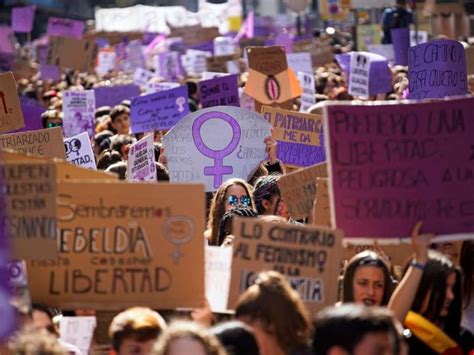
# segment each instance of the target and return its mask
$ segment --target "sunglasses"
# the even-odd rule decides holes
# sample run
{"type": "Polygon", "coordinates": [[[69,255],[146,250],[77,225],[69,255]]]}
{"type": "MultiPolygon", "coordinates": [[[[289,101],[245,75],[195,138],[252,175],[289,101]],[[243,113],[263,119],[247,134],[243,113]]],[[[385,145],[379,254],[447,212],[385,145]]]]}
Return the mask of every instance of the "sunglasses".
{"type": "MultiPolygon", "coordinates": [[[[226,198],[227,202],[232,206],[237,206],[239,205],[239,201],[238,197],[234,195],[231,195],[226,198]]],[[[249,207],[251,204],[251,200],[249,196],[248,196],[245,195],[240,197],[240,205],[244,206],[245,207],[249,207]]]]}
{"type": "Polygon", "coordinates": [[[46,126],[46,128],[61,127],[62,127],[63,123],[62,125],[62,122],[48,122],[46,126]]]}

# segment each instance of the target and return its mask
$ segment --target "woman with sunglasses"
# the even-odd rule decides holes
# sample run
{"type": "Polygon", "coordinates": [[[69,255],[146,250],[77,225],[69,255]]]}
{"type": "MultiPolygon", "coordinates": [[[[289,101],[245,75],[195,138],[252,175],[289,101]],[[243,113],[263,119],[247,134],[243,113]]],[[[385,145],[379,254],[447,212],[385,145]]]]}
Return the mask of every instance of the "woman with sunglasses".
{"type": "Polygon", "coordinates": [[[393,290],[393,283],[388,266],[382,257],[375,252],[367,250],[357,254],[349,261],[344,271],[343,280],[342,303],[356,303],[363,304],[367,306],[382,306],[387,305],[393,290]]]}
{"type": "Polygon", "coordinates": [[[219,188],[214,195],[209,212],[207,229],[204,236],[208,239],[210,245],[218,245],[219,224],[224,214],[228,211],[239,206],[242,207],[249,207],[255,210],[255,206],[252,197],[251,190],[251,186],[241,179],[233,178],[224,182],[219,188]]]}

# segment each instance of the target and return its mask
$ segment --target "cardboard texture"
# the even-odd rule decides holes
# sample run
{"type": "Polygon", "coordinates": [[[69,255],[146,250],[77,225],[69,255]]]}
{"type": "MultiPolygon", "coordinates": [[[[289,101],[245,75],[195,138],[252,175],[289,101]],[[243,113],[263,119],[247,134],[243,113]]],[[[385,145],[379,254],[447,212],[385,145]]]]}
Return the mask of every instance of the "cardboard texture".
{"type": "Polygon", "coordinates": [[[207,57],[206,59],[206,63],[207,71],[226,73],[228,72],[228,62],[238,60],[238,56],[234,55],[224,55],[220,56],[215,56],[207,57]]]}
{"type": "Polygon", "coordinates": [[[48,18],[47,35],[50,36],[55,36],[68,37],[76,39],[82,39],[85,26],[85,23],[82,21],[74,20],[66,18],[50,17],[48,18]]]}
{"type": "Polygon", "coordinates": [[[95,157],[92,149],[90,137],[86,131],[75,136],[63,140],[66,153],[66,157],[69,162],[75,165],[94,170],[97,170],[96,166],[95,157]]]}
{"type": "Polygon", "coordinates": [[[324,141],[323,132],[323,115],[299,113],[298,112],[263,106],[262,109],[262,114],[267,121],[272,125],[272,135],[277,141],[277,156],[282,162],[294,166],[303,167],[310,166],[325,161],[324,141]]]}
{"type": "Polygon", "coordinates": [[[234,309],[239,295],[252,285],[259,272],[271,270],[278,271],[285,275],[292,286],[300,295],[306,306],[313,316],[320,310],[327,306],[332,305],[337,301],[337,283],[342,257],[342,235],[340,231],[325,228],[305,227],[282,223],[264,222],[258,219],[250,219],[236,218],[233,222],[233,234],[236,238],[233,250],[232,272],[228,306],[234,309]]]}
{"type": "Polygon", "coordinates": [[[311,214],[316,196],[316,179],[319,177],[327,177],[327,169],[326,162],[306,168],[298,170],[294,172],[281,176],[277,183],[281,193],[282,197],[286,204],[292,218],[297,219],[302,219],[309,216],[311,214]]]}
{"type": "Polygon", "coordinates": [[[10,134],[0,135],[0,150],[6,149],[10,149],[19,153],[29,154],[42,157],[53,157],[66,160],[66,157],[61,127],[54,127],[54,128],[10,134]]]}
{"type": "Polygon", "coordinates": [[[6,186],[5,205],[6,216],[5,229],[9,239],[11,248],[12,259],[45,259],[57,257],[56,234],[56,170],[54,164],[47,162],[20,162],[10,163],[2,162],[0,169],[3,182],[6,186]]]}
{"type": "Polygon", "coordinates": [[[29,79],[35,75],[38,71],[37,67],[35,65],[29,57],[17,57],[16,59],[15,57],[15,62],[13,68],[13,73],[17,81],[20,79],[25,78],[29,79]]]}
{"type": "Polygon", "coordinates": [[[316,180],[316,196],[314,209],[313,222],[316,225],[328,227],[331,227],[331,215],[329,195],[328,188],[329,183],[327,178],[322,178],[318,177],[316,180]]]}
{"type": "Polygon", "coordinates": [[[293,52],[307,52],[311,54],[311,61],[313,67],[323,66],[326,64],[332,63],[334,60],[334,56],[333,52],[332,47],[329,40],[309,39],[299,41],[293,43],[293,52]]]}
{"type": "Polygon", "coordinates": [[[49,39],[49,48],[46,60],[46,64],[59,66],[60,68],[67,69],[73,69],[85,72],[94,73],[94,71],[98,50],[97,44],[92,40],[81,40],[63,37],[51,36],[49,39]]]}
{"type": "Polygon", "coordinates": [[[301,95],[302,90],[297,79],[296,75],[288,66],[284,49],[279,46],[272,46],[270,47],[253,47],[247,48],[247,52],[249,67],[249,76],[244,91],[248,95],[252,97],[256,102],[256,109],[260,110],[261,105],[274,106],[291,109],[293,99],[301,95]]]}
{"type": "Polygon", "coordinates": [[[0,75],[0,132],[7,132],[22,128],[25,126],[23,115],[20,104],[19,98],[17,92],[15,79],[11,71],[0,75]]]}
{"type": "Polygon", "coordinates": [[[449,96],[454,96],[467,94],[467,81],[466,58],[464,47],[458,41],[448,40],[436,40],[430,42],[418,45],[409,49],[408,66],[409,64],[409,99],[443,98],[449,96]]]}
{"type": "Polygon", "coordinates": [[[469,48],[465,48],[466,61],[467,65],[467,74],[470,75],[474,74],[474,47],[467,47],[469,48]]]}
{"type": "Polygon", "coordinates": [[[224,181],[230,178],[240,178],[247,180],[267,154],[265,150],[264,139],[271,135],[270,126],[259,114],[241,108],[228,106],[218,106],[197,111],[186,116],[164,136],[162,140],[171,182],[198,182],[205,183],[207,191],[216,191],[224,181]]]}
{"type": "Polygon", "coordinates": [[[472,238],[474,230],[474,211],[472,194],[467,192],[474,191],[474,181],[472,175],[474,122],[470,118],[474,109],[474,98],[463,98],[446,101],[418,102],[402,104],[350,105],[330,105],[326,107],[327,121],[326,132],[330,178],[330,191],[333,225],[345,231],[346,237],[371,238],[405,238],[410,236],[416,221],[423,220],[423,229],[450,240],[472,238]]]}
{"type": "Polygon", "coordinates": [[[58,258],[54,263],[44,260],[28,264],[28,280],[33,301],[67,309],[83,308],[105,310],[118,310],[133,306],[145,306],[155,309],[173,309],[179,307],[198,307],[204,300],[204,246],[203,242],[204,222],[204,193],[202,185],[184,185],[111,182],[89,182],[75,181],[58,184],[58,258]],[[186,199],[194,203],[183,204],[186,199]]]}

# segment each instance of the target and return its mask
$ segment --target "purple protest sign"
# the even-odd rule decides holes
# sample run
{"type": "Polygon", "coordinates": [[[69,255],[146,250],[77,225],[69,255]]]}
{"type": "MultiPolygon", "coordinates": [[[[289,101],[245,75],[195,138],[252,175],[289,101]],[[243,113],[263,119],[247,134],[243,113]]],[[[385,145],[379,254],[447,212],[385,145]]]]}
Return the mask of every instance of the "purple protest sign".
{"type": "Polygon", "coordinates": [[[49,17],[48,21],[47,32],[47,36],[55,36],[68,37],[78,39],[82,39],[85,26],[84,22],[70,19],[53,17],[49,17]]]}
{"type": "Polygon", "coordinates": [[[11,71],[13,70],[15,58],[14,54],[2,53],[0,53],[0,73],[11,71]]]}
{"type": "Polygon", "coordinates": [[[45,80],[49,80],[58,81],[61,79],[61,71],[59,67],[54,65],[42,64],[40,64],[40,69],[41,79],[45,80]]]}
{"type": "Polygon", "coordinates": [[[466,59],[464,47],[458,42],[453,40],[436,40],[409,48],[409,99],[441,98],[450,96],[463,95],[467,94],[467,78],[466,59]]]}
{"type": "Polygon", "coordinates": [[[472,138],[474,134],[474,121],[470,119],[474,110],[474,97],[456,100],[422,103],[373,105],[328,105],[325,128],[330,176],[330,191],[333,227],[343,229],[346,237],[408,237],[417,221],[423,220],[423,229],[436,235],[466,233],[474,233],[474,185],[473,172],[474,152],[472,138]]]}
{"type": "Polygon", "coordinates": [[[65,91],[63,95],[63,111],[64,115],[63,120],[63,129],[65,137],[71,137],[87,131],[90,137],[94,135],[95,111],[95,95],[93,90],[83,90],[81,91],[65,91]]]}
{"type": "Polygon", "coordinates": [[[24,96],[20,96],[20,103],[23,114],[25,125],[25,127],[19,129],[13,132],[21,132],[38,130],[43,128],[42,123],[41,114],[46,110],[38,101],[24,96]]]}
{"type": "Polygon", "coordinates": [[[408,66],[408,51],[410,47],[410,32],[408,28],[398,28],[391,30],[391,36],[393,45],[395,62],[394,60],[394,65],[399,65],[408,66]]]}
{"type": "Polygon", "coordinates": [[[188,96],[188,90],[187,86],[180,86],[180,87],[147,95],[133,98],[131,104],[131,131],[134,133],[148,132],[154,130],[168,130],[189,113],[188,96]]]}
{"type": "Polygon", "coordinates": [[[284,47],[287,54],[292,53],[293,45],[293,41],[292,37],[288,32],[284,31],[275,36],[274,41],[274,45],[279,45],[284,47]]]}
{"type": "Polygon", "coordinates": [[[15,54],[15,50],[11,39],[13,35],[13,31],[11,27],[4,26],[0,26],[0,53],[13,54],[15,54]]]}
{"type": "Polygon", "coordinates": [[[184,76],[184,69],[182,66],[180,59],[181,56],[179,52],[172,51],[172,52],[159,53],[155,57],[155,71],[161,76],[167,80],[174,81],[172,80],[177,80],[180,76],[184,76]]]}
{"type": "Polygon", "coordinates": [[[11,18],[12,28],[14,32],[21,33],[28,33],[32,31],[36,6],[25,6],[23,7],[15,7],[12,9],[11,18]]]}
{"type": "Polygon", "coordinates": [[[235,106],[240,107],[238,88],[238,76],[234,74],[235,75],[228,75],[199,82],[199,86],[202,108],[205,108],[215,106],[235,106]]]}
{"type": "Polygon", "coordinates": [[[189,114],[174,126],[162,139],[170,173],[170,181],[175,182],[198,182],[206,184],[206,191],[214,191],[226,180],[232,177],[240,178],[247,180],[267,154],[265,150],[264,138],[270,136],[271,128],[268,122],[258,113],[231,106],[219,106],[203,109],[189,114]]]}
{"type": "Polygon", "coordinates": [[[140,89],[137,85],[131,84],[126,85],[116,86],[108,86],[98,87],[94,88],[95,95],[96,107],[106,106],[110,106],[112,107],[120,103],[126,99],[130,100],[134,97],[140,95],[140,89]]]}
{"type": "Polygon", "coordinates": [[[208,41],[196,44],[190,45],[185,48],[190,49],[191,49],[208,52],[213,53],[214,53],[214,44],[213,40],[209,41],[208,41]]]}

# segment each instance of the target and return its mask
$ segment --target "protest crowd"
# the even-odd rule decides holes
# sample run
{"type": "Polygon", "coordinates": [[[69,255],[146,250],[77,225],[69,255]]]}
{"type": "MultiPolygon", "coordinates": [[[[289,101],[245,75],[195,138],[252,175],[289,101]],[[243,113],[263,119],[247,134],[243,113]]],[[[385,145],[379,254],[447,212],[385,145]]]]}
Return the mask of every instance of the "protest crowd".
{"type": "MultiPolygon", "coordinates": [[[[169,24],[164,32],[140,27],[146,16],[193,16],[187,9],[144,6],[96,10],[95,26],[73,19],[49,16],[46,34],[31,39],[36,6],[11,7],[11,22],[0,27],[0,355],[93,354],[215,355],[474,354],[474,120],[474,52],[469,40],[415,29],[416,15],[408,1],[398,0],[381,10],[381,21],[375,25],[379,42],[370,43],[341,25],[316,28],[306,7],[287,5],[298,13],[298,21],[262,17],[252,10],[233,16],[234,10],[217,4],[225,29],[197,24],[182,26],[169,24]]],[[[343,17],[352,9],[334,8],[326,15],[343,17]]]]}

